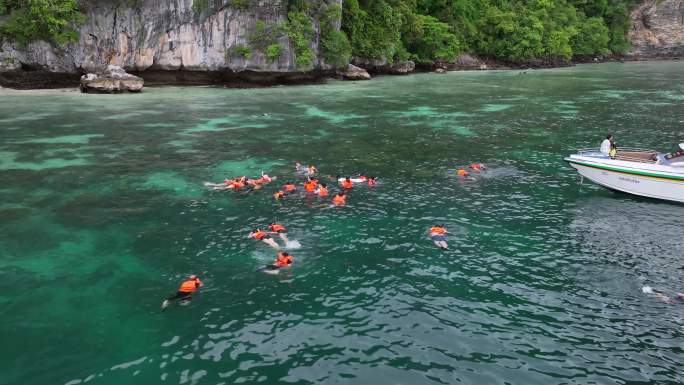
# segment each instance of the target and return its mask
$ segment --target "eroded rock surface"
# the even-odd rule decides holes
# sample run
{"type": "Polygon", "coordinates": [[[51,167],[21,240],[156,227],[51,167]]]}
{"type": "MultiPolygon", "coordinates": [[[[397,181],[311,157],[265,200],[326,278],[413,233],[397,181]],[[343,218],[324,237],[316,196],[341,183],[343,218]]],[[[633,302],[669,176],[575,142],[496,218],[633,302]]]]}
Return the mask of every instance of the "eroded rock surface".
{"type": "Polygon", "coordinates": [[[108,93],[131,92],[139,92],[143,89],[144,83],[143,78],[126,73],[121,67],[109,65],[104,73],[98,74],[89,73],[81,77],[80,88],[83,93],[108,93]]]}
{"type": "Polygon", "coordinates": [[[649,0],[633,11],[631,15],[633,24],[629,34],[633,49],[630,55],[638,57],[684,57],[684,0],[649,0]]]}
{"type": "MultiPolygon", "coordinates": [[[[78,41],[62,47],[42,41],[32,42],[26,48],[4,40],[0,49],[4,55],[21,64],[46,71],[62,73],[97,73],[103,71],[107,65],[116,65],[133,72],[142,72],[147,70],[186,71],[244,71],[285,73],[327,69],[319,52],[320,28],[317,20],[313,22],[314,34],[310,46],[315,54],[312,65],[305,68],[297,65],[294,50],[288,38],[283,34],[279,34],[274,42],[282,46],[281,54],[276,58],[268,58],[264,50],[252,47],[252,38],[257,30],[257,21],[268,29],[287,20],[287,2],[279,0],[257,0],[247,2],[247,7],[232,7],[230,1],[223,6],[215,6],[215,2],[199,2],[195,0],[139,0],[135,2],[104,0],[82,1],[86,22],[79,30],[80,36],[78,41]],[[206,8],[202,9],[192,3],[205,4],[206,8]]],[[[328,4],[341,4],[342,0],[324,0],[328,4]]]]}
{"type": "Polygon", "coordinates": [[[342,70],[337,71],[338,76],[339,76],[346,80],[370,80],[371,78],[370,74],[364,69],[356,66],[352,64],[348,64],[347,68],[342,70]]]}

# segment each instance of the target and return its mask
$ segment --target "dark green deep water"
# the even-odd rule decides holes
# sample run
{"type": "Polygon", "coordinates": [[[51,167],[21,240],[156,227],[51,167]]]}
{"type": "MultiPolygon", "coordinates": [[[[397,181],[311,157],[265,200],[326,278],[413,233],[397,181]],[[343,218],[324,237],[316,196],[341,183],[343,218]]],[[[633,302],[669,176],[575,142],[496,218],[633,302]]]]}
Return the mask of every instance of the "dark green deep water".
{"type": "Polygon", "coordinates": [[[309,384],[678,384],[684,382],[684,304],[667,304],[640,292],[644,284],[670,292],[684,291],[683,206],[617,194],[587,183],[580,189],[577,176],[561,159],[575,147],[596,146],[609,130],[620,144],[670,150],[684,137],[684,64],[673,62],[592,65],[544,71],[451,73],[378,78],[368,82],[247,90],[204,88],[152,88],[139,95],[86,95],[66,91],[0,92],[0,384],[309,384]],[[355,188],[343,209],[331,209],[313,199],[293,196],[278,204],[270,197],[275,185],[250,195],[204,191],[201,182],[262,171],[292,180],[293,161],[316,164],[325,174],[364,172],[381,178],[377,189],[355,188]],[[251,227],[281,220],[300,244],[291,273],[272,277],[254,271],[274,257],[274,252],[245,238],[251,227]],[[188,273],[199,273],[207,285],[190,305],[159,312],[159,304],[188,273]],[[426,229],[436,221],[445,223],[451,232],[449,252],[438,251],[426,237],[426,229]],[[491,170],[476,181],[460,181],[452,173],[457,166],[476,161],[487,163],[491,170]]]}

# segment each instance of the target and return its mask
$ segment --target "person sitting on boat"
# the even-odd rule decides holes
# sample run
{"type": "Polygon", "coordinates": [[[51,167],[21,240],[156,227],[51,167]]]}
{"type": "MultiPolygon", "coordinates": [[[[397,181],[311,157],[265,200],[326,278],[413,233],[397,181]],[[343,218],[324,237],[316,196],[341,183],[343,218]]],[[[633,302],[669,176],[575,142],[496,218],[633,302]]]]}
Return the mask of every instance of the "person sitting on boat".
{"type": "Polygon", "coordinates": [[[611,158],[615,158],[617,155],[617,147],[615,143],[611,141],[611,146],[608,154],[611,158]]]}
{"type": "MultiPolygon", "coordinates": [[[[679,146],[679,151],[665,155],[665,158],[666,160],[670,160],[684,156],[684,143],[681,143],[677,146],[679,146]]],[[[679,159],[677,159],[677,161],[682,161],[679,159]]]]}
{"type": "Polygon", "coordinates": [[[613,138],[612,134],[608,134],[601,144],[600,148],[600,152],[605,155],[610,155],[611,148],[614,141],[613,138]]]}

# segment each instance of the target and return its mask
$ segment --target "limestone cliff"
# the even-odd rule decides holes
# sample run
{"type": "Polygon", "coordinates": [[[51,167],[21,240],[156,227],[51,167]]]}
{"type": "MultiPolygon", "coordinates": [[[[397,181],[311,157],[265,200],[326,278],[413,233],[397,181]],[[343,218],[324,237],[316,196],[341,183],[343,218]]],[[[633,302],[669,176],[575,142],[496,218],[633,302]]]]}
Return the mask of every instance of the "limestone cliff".
{"type": "Polygon", "coordinates": [[[684,0],[648,0],[632,12],[632,28],[628,34],[634,50],[629,54],[638,57],[684,57],[684,0]]]}
{"type": "MultiPolygon", "coordinates": [[[[95,72],[110,64],[120,66],[128,71],[141,72],[159,70],[209,71],[282,73],[315,71],[329,69],[319,54],[320,27],[317,20],[313,20],[314,36],[309,44],[315,55],[312,64],[304,67],[296,65],[294,48],[285,34],[280,33],[273,37],[282,50],[277,58],[269,58],[264,50],[255,49],[250,46],[258,21],[268,29],[287,21],[287,1],[275,0],[247,0],[235,1],[201,0],[90,0],[82,2],[87,22],[79,28],[80,36],[78,42],[61,47],[45,42],[34,42],[23,48],[9,42],[3,42],[0,52],[0,69],[36,68],[53,72],[70,73],[95,72]]],[[[341,4],[342,0],[330,0],[320,3],[341,4]]]]}

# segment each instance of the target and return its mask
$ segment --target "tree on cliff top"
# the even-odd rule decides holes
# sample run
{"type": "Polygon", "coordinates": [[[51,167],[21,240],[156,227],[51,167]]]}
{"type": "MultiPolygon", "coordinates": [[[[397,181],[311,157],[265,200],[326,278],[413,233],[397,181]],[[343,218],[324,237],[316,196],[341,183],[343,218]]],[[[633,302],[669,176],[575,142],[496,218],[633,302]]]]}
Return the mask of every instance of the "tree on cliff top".
{"type": "Polygon", "coordinates": [[[78,33],[74,28],[84,22],[84,17],[80,12],[76,0],[0,0],[0,37],[15,41],[25,47],[30,41],[41,40],[57,43],[61,45],[78,39],[78,33]]]}

